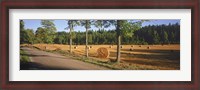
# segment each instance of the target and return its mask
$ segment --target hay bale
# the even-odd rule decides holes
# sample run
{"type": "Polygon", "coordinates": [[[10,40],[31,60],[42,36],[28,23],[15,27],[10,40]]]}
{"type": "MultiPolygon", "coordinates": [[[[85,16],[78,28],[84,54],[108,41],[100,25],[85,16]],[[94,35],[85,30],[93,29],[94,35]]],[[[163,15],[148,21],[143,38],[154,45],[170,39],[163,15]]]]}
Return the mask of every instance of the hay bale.
{"type": "Polygon", "coordinates": [[[75,46],[74,49],[77,49],[77,46],[75,46]]]}
{"type": "Polygon", "coordinates": [[[109,48],[112,48],[112,46],[109,46],[109,48]]]}
{"type": "Polygon", "coordinates": [[[97,56],[100,58],[107,58],[109,56],[109,52],[107,48],[101,47],[97,49],[97,56]]]}
{"type": "Polygon", "coordinates": [[[132,47],[131,49],[130,47],[130,51],[133,51],[132,47]]]}
{"type": "Polygon", "coordinates": [[[130,46],[133,47],[133,45],[130,46]]]}
{"type": "Polygon", "coordinates": [[[26,43],[24,46],[28,46],[26,43]]]}
{"type": "Polygon", "coordinates": [[[123,46],[120,47],[123,48],[123,46]]]}
{"type": "Polygon", "coordinates": [[[150,47],[147,47],[147,49],[150,49],[150,47]]]}
{"type": "Polygon", "coordinates": [[[89,47],[92,48],[92,46],[89,47]]]}
{"type": "Polygon", "coordinates": [[[142,47],[140,44],[139,47],[142,47]]]}

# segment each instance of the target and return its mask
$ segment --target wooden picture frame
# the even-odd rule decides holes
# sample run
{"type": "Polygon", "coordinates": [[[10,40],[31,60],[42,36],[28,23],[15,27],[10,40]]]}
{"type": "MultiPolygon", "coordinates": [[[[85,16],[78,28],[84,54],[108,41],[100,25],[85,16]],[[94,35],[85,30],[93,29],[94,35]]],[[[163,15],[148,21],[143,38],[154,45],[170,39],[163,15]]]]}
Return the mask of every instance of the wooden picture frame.
{"type": "Polygon", "coordinates": [[[0,32],[1,40],[1,59],[0,57],[1,62],[0,67],[1,65],[1,86],[0,88],[4,90],[17,89],[21,89],[19,90],[26,89],[64,89],[109,89],[107,90],[114,89],[125,89],[144,90],[142,89],[149,90],[169,90],[167,89],[174,90],[200,90],[199,75],[200,71],[199,60],[199,20],[199,9],[199,0],[94,0],[96,1],[90,0],[49,0],[51,1],[45,0],[36,0],[32,1],[32,0],[27,1],[23,0],[5,0],[1,2],[1,34],[0,32]],[[191,9],[192,11],[192,45],[192,66],[191,81],[51,81],[9,81],[9,44],[9,9],[191,9]]]}

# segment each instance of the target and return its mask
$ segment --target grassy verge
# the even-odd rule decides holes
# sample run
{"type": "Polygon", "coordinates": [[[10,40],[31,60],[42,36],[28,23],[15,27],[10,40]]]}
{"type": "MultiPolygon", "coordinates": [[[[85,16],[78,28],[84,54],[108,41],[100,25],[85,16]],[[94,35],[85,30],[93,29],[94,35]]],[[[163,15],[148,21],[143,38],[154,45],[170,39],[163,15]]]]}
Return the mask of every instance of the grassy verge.
{"type": "Polygon", "coordinates": [[[29,64],[30,60],[28,56],[26,55],[25,51],[21,50],[20,51],[20,69],[25,69],[29,68],[29,64]]]}

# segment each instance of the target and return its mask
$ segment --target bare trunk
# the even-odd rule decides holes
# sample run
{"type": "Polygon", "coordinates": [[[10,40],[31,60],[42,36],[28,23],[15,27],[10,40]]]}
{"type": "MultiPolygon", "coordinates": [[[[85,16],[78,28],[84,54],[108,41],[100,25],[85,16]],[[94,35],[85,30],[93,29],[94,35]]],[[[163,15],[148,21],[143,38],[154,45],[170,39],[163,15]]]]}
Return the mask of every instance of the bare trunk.
{"type": "Polygon", "coordinates": [[[86,21],[86,49],[85,47],[86,51],[86,57],[88,57],[89,56],[88,51],[88,30],[87,25],[88,27],[88,21],[86,21]]]}
{"type": "Polygon", "coordinates": [[[72,53],[72,38],[70,36],[70,53],[72,53]]]}
{"type": "Polygon", "coordinates": [[[120,24],[121,21],[119,20],[117,20],[117,41],[118,39],[117,44],[117,59],[116,57],[117,62],[120,62],[120,55],[121,47],[120,49],[121,45],[121,37],[120,24]]]}
{"type": "Polygon", "coordinates": [[[119,34],[118,38],[117,47],[117,62],[120,62],[120,58],[121,46],[121,36],[119,34]]]}
{"type": "Polygon", "coordinates": [[[70,24],[70,53],[72,53],[72,24],[70,24]]]}

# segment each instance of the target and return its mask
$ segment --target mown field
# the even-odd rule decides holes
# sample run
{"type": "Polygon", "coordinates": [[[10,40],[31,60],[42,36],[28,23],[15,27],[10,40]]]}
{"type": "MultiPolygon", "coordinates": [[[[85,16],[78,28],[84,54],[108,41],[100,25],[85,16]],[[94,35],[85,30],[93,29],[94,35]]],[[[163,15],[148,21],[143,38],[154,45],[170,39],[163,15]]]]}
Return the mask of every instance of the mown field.
{"type": "MultiPolygon", "coordinates": [[[[179,70],[180,68],[180,45],[122,45],[121,50],[121,62],[129,63],[127,64],[129,65],[133,65],[143,67],[150,69],[169,70],[179,70]]],[[[115,45],[89,45],[89,56],[91,57],[98,58],[97,55],[97,49],[101,47],[104,47],[108,49],[110,54],[109,53],[109,57],[105,59],[100,59],[106,61],[117,59],[116,58],[116,52],[117,46],[115,45]]],[[[42,50],[47,50],[54,51],[58,50],[65,51],[69,51],[69,45],[53,44],[34,44],[33,46],[38,48],[42,50]]],[[[85,45],[73,45],[72,50],[73,50],[73,54],[79,56],[84,56],[85,54],[85,45]]],[[[25,46],[23,45],[22,45],[20,46],[25,46]]]]}

